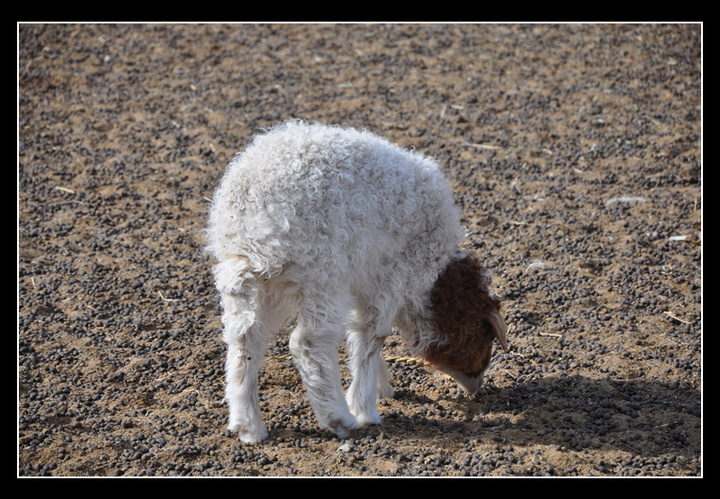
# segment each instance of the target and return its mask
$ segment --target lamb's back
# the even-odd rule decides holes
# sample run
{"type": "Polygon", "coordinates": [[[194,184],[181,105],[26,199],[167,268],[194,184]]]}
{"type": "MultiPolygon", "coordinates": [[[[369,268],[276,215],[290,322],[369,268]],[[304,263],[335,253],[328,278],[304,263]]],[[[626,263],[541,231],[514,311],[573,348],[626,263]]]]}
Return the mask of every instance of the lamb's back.
{"type": "Polygon", "coordinates": [[[370,133],[330,126],[302,124],[291,122],[258,137],[244,152],[233,159],[215,196],[210,218],[217,245],[235,252],[262,251],[266,258],[302,266],[366,266],[389,261],[402,255],[422,261],[443,258],[458,244],[462,235],[450,190],[438,166],[431,160],[419,154],[404,150],[370,133]]]}

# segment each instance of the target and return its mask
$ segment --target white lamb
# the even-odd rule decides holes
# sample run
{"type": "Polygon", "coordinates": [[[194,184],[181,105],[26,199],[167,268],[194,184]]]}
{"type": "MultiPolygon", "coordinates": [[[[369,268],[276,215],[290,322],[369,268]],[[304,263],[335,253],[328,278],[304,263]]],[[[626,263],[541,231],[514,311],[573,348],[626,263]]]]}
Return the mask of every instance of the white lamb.
{"type": "Polygon", "coordinates": [[[243,442],[256,443],[268,435],[259,411],[257,377],[268,343],[292,313],[297,315],[297,326],[290,336],[289,347],[319,424],[344,439],[358,426],[381,423],[375,399],[393,395],[381,350],[394,322],[415,354],[452,376],[466,391],[477,391],[490,360],[493,337],[506,349],[505,326],[497,299],[488,294],[489,279],[474,257],[457,249],[463,234],[449,188],[436,163],[419,154],[405,151],[370,133],[337,127],[291,121],[256,137],[253,143],[230,163],[212,203],[208,229],[208,247],[218,261],[213,270],[223,307],[224,340],[227,346],[226,397],[229,407],[229,426],[243,442]],[[339,372],[338,348],[345,339],[353,381],[344,397],[339,372]]]}

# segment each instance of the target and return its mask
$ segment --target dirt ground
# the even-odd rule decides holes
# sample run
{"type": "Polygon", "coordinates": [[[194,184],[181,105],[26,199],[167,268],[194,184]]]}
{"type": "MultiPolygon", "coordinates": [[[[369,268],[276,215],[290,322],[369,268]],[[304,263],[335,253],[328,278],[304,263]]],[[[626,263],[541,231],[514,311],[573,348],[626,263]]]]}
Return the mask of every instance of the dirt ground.
{"type": "Polygon", "coordinates": [[[93,25],[18,25],[18,476],[702,476],[702,330],[701,25],[327,24],[93,25]],[[399,336],[386,345],[396,397],[378,403],[383,425],[360,430],[344,442],[318,428],[281,333],[261,373],[262,408],[271,436],[259,445],[244,445],[226,429],[220,313],[202,233],[211,196],[229,160],[262,128],[291,117],[362,127],[438,159],[447,173],[468,230],[466,247],[477,251],[493,274],[493,290],[502,298],[511,351],[496,353],[483,390],[474,395],[460,394],[452,381],[411,360],[399,336]]]}

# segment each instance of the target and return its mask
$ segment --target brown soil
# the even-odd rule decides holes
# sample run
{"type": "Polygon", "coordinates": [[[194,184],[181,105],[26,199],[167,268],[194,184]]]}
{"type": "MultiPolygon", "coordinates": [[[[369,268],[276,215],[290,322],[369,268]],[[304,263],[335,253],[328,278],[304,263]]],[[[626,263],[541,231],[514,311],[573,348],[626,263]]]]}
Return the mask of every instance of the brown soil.
{"type": "Polygon", "coordinates": [[[701,25],[19,25],[19,151],[18,476],[89,476],[188,475],[241,476],[477,476],[502,475],[693,476],[701,474],[701,25]],[[261,128],[292,117],[362,127],[437,158],[447,171],[468,228],[467,247],[477,250],[494,275],[494,291],[503,298],[511,352],[496,352],[484,390],[473,396],[459,394],[451,381],[410,360],[400,337],[387,344],[397,396],[378,405],[385,422],[340,441],[317,427],[281,334],[262,373],[262,404],[271,437],[256,446],[244,445],[226,431],[220,314],[202,238],[209,200],[229,159],[261,128]]]}

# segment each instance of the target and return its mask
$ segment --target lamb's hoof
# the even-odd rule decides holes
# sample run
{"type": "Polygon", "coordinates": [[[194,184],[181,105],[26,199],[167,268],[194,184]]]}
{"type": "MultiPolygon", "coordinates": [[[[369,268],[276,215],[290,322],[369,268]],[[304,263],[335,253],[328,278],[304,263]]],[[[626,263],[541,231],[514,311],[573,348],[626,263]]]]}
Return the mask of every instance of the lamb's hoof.
{"type": "Polygon", "coordinates": [[[377,399],[379,400],[387,398],[393,398],[395,393],[394,389],[390,386],[387,386],[380,388],[380,386],[377,390],[377,399]]]}
{"type": "Polygon", "coordinates": [[[382,419],[376,410],[374,413],[365,415],[360,415],[357,417],[358,425],[359,427],[363,427],[373,425],[378,425],[382,423],[382,419]]]}
{"type": "Polygon", "coordinates": [[[342,439],[347,438],[352,434],[352,432],[358,428],[358,424],[354,417],[352,420],[334,420],[330,422],[329,426],[329,430],[333,432],[337,436],[342,439]]]}
{"type": "Polygon", "coordinates": [[[250,444],[256,444],[268,437],[269,434],[264,426],[260,428],[251,429],[247,426],[239,424],[228,425],[228,430],[236,432],[240,441],[250,444]]]}

